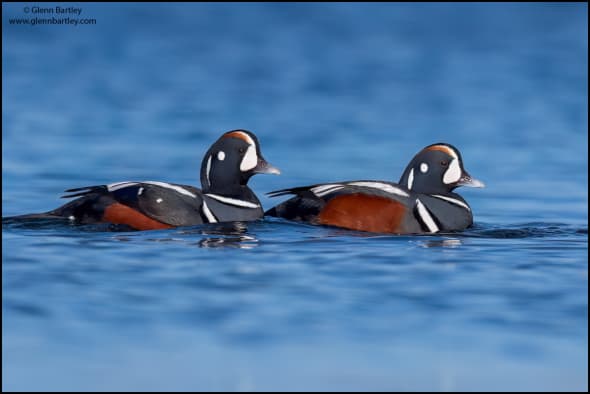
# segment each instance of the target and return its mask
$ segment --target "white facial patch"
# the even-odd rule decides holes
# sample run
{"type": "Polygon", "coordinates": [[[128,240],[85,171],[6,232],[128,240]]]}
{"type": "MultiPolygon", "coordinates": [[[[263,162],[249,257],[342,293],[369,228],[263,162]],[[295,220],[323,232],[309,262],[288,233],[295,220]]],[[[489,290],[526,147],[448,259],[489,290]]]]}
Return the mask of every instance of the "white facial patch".
{"type": "Polygon", "coordinates": [[[240,169],[243,173],[244,172],[248,171],[256,167],[258,160],[256,149],[254,145],[250,145],[247,150],[240,164],[240,169]]]}
{"type": "Polygon", "coordinates": [[[459,163],[458,159],[453,159],[450,163],[448,168],[445,172],[443,178],[443,182],[446,184],[450,184],[459,181],[462,172],[459,163]]]}
{"type": "Polygon", "coordinates": [[[137,194],[139,197],[143,192],[144,188],[142,187],[140,187],[137,194]]]}
{"type": "Polygon", "coordinates": [[[217,159],[221,161],[223,161],[225,158],[225,153],[223,151],[219,151],[217,155],[217,159]]]}
{"type": "Polygon", "coordinates": [[[162,198],[158,198],[156,201],[157,203],[161,203],[163,200],[162,198]]]}
{"type": "Polygon", "coordinates": [[[420,167],[420,171],[423,173],[426,173],[427,172],[429,167],[428,166],[426,163],[421,163],[420,167]]]}
{"type": "Polygon", "coordinates": [[[412,189],[414,178],[414,169],[412,168],[409,174],[408,179],[408,189],[412,189]]]}

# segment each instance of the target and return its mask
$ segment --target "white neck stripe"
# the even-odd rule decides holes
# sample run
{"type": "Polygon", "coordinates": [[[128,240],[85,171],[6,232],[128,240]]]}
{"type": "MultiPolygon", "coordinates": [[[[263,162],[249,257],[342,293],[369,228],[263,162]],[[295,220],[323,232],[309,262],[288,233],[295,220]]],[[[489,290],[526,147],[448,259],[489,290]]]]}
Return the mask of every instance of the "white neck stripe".
{"type": "Polygon", "coordinates": [[[413,167],[410,171],[408,178],[408,189],[411,190],[413,185],[414,177],[414,171],[413,167]]]}
{"type": "Polygon", "coordinates": [[[218,221],[208,207],[205,200],[203,200],[202,203],[202,209],[204,214],[209,222],[210,223],[215,223],[218,221]]]}
{"type": "Polygon", "coordinates": [[[426,208],[423,204],[419,199],[416,199],[416,204],[421,221],[425,224],[431,233],[435,233],[439,231],[438,227],[431,216],[426,208]]]}
{"type": "Polygon", "coordinates": [[[455,205],[461,206],[469,211],[471,211],[470,207],[465,203],[457,199],[445,196],[439,195],[431,195],[429,196],[433,197],[447,201],[455,205]]]}
{"type": "Polygon", "coordinates": [[[211,165],[212,155],[210,155],[207,161],[206,170],[206,177],[208,185],[211,186],[210,177],[210,173],[211,165]]]}
{"type": "Polygon", "coordinates": [[[238,206],[246,208],[258,208],[261,207],[257,204],[250,202],[242,200],[227,197],[223,197],[215,194],[207,193],[205,195],[210,197],[223,203],[231,205],[238,206]]]}

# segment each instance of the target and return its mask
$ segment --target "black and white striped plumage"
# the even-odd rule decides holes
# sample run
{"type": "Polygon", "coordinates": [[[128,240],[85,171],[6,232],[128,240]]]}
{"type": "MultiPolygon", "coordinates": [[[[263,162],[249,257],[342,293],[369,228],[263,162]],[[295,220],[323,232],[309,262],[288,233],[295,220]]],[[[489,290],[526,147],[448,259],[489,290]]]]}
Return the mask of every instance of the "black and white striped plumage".
{"type": "Polygon", "coordinates": [[[463,230],[473,224],[473,217],[471,209],[465,200],[452,191],[459,186],[483,187],[483,183],[474,179],[465,171],[459,151],[449,144],[437,143],[426,147],[417,154],[408,165],[398,184],[380,181],[350,181],[319,184],[276,191],[268,194],[273,197],[290,194],[295,196],[267,211],[266,215],[315,224],[329,225],[363,231],[404,234],[433,233],[463,230]]]}
{"type": "Polygon", "coordinates": [[[245,130],[233,130],[224,134],[213,144],[204,157],[201,168],[202,189],[191,186],[156,181],[120,182],[107,185],[92,186],[67,190],[68,194],[63,198],[78,198],[56,209],[41,215],[47,217],[65,217],[79,223],[90,223],[107,222],[127,225],[138,230],[142,230],[232,221],[251,221],[262,217],[263,211],[259,200],[247,184],[251,176],[258,173],[280,174],[279,170],[269,165],[262,156],[256,135],[245,130]]]}

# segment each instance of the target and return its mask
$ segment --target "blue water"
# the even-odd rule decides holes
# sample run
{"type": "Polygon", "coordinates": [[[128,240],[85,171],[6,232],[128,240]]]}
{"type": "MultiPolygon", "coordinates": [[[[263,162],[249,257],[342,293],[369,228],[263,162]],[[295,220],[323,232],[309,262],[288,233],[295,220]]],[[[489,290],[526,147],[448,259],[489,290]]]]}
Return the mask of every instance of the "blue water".
{"type": "Polygon", "coordinates": [[[23,4],[3,4],[2,39],[2,217],[56,208],[63,189],[127,180],[157,180],[198,185],[201,156],[222,132],[241,127],[258,134],[265,157],[284,172],[281,176],[255,176],[250,183],[267,209],[278,201],[263,194],[281,188],[336,180],[377,179],[397,181],[407,162],[420,148],[435,142],[448,142],[460,148],[467,170],[488,188],[459,190],[473,208],[476,226],[462,234],[430,236],[387,236],[303,225],[270,219],[241,226],[194,227],[142,232],[111,232],[100,226],[73,226],[57,222],[28,223],[2,222],[2,389],[7,390],[588,390],[588,11],[587,4],[490,4],[480,5],[384,4],[80,5],[83,17],[97,19],[94,26],[11,26],[9,18],[24,18],[23,4]]]}

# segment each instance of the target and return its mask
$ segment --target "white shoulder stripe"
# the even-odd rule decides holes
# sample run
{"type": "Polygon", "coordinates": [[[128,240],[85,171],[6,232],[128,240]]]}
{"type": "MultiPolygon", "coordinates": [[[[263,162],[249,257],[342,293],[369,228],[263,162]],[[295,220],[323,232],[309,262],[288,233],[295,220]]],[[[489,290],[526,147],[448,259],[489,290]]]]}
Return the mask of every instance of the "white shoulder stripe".
{"type": "Polygon", "coordinates": [[[341,184],[324,184],[311,188],[310,190],[315,193],[321,193],[322,191],[330,189],[335,187],[342,186],[341,184]]]}
{"type": "Polygon", "coordinates": [[[425,224],[431,233],[435,233],[439,231],[439,229],[428,211],[421,201],[418,199],[416,199],[416,204],[421,221],[425,224]]]}
{"type": "Polygon", "coordinates": [[[179,193],[195,198],[197,198],[195,194],[182,187],[163,182],[153,181],[131,182],[127,181],[125,182],[121,182],[109,184],[107,186],[107,190],[111,192],[127,187],[136,185],[140,183],[149,184],[158,186],[174,190],[179,193]]]}
{"type": "Polygon", "coordinates": [[[353,182],[347,183],[348,185],[365,187],[378,189],[389,193],[405,197],[409,197],[408,193],[401,189],[392,185],[386,183],[378,182],[358,181],[360,182],[353,182]]]}
{"type": "Polygon", "coordinates": [[[261,206],[260,205],[250,202],[242,200],[227,197],[223,197],[218,195],[208,193],[204,195],[206,195],[214,199],[226,204],[243,207],[246,208],[258,208],[261,206]]]}
{"type": "Polygon", "coordinates": [[[429,196],[433,197],[447,201],[451,203],[462,207],[469,211],[471,211],[470,207],[465,203],[461,201],[460,200],[445,196],[439,195],[431,195],[429,196]]]}
{"type": "Polygon", "coordinates": [[[120,182],[109,184],[107,186],[107,190],[111,192],[114,191],[130,186],[132,186],[138,184],[138,182],[137,182],[123,181],[125,182],[120,182]]]}
{"type": "Polygon", "coordinates": [[[316,196],[321,197],[334,191],[341,190],[344,186],[340,184],[324,184],[326,185],[322,185],[314,187],[310,189],[316,196]]]}
{"type": "Polygon", "coordinates": [[[209,222],[210,223],[215,223],[218,221],[208,207],[205,200],[203,199],[202,205],[202,209],[204,214],[209,222]]]}
{"type": "Polygon", "coordinates": [[[196,198],[197,196],[193,193],[182,187],[163,182],[153,181],[143,181],[142,183],[154,185],[173,190],[177,191],[177,192],[190,197],[196,198]]]}
{"type": "Polygon", "coordinates": [[[344,188],[344,186],[338,186],[331,188],[323,190],[324,191],[317,193],[313,193],[317,195],[315,196],[321,197],[344,188]]]}

